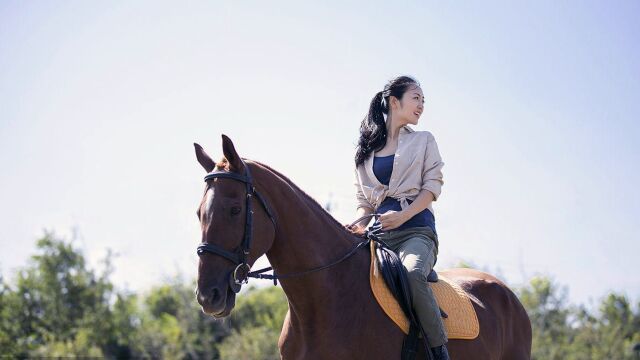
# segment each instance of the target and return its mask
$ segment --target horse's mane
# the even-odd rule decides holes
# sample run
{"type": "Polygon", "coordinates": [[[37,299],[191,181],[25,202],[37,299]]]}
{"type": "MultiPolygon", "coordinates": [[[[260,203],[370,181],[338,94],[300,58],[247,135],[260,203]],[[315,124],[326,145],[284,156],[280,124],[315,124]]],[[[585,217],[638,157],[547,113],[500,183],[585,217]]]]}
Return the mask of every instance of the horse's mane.
{"type": "MultiPolygon", "coordinates": [[[[364,232],[365,228],[359,225],[349,229],[346,228],[339,222],[322,206],[313,198],[286,176],[271,167],[270,166],[255,160],[251,160],[251,162],[255,163],[269,171],[286,183],[304,199],[316,213],[319,213],[326,217],[338,227],[343,229],[353,235],[360,237],[364,237],[364,232]]],[[[215,166],[220,170],[224,170],[229,171],[229,164],[227,159],[224,156],[215,166]]]]}
{"type": "Polygon", "coordinates": [[[267,165],[254,160],[252,161],[256,163],[270,171],[279,177],[289,185],[300,194],[301,194],[308,204],[310,204],[312,208],[316,208],[316,211],[323,213],[327,217],[337,226],[349,232],[353,235],[360,237],[364,237],[365,228],[359,225],[357,225],[352,228],[347,229],[341,224],[322,206],[312,197],[303,190],[287,177],[281,173],[267,165]]]}
{"type": "Polygon", "coordinates": [[[344,228],[331,214],[312,197],[303,190],[287,177],[278,171],[263,163],[253,160],[254,163],[258,164],[271,172],[285,182],[290,186],[298,193],[299,193],[302,197],[310,206],[313,209],[317,212],[321,213],[328,217],[335,225],[341,228],[344,228]]]}

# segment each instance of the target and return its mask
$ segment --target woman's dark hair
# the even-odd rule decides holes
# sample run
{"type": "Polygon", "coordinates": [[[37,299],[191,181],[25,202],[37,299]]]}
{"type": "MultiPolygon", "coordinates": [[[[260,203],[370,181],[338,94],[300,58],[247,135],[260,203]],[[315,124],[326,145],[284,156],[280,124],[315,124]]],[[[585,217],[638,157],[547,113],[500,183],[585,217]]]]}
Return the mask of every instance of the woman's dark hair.
{"type": "Polygon", "coordinates": [[[363,163],[372,151],[376,151],[381,149],[385,146],[387,138],[387,130],[384,115],[389,113],[389,97],[393,96],[400,100],[405,92],[412,86],[420,86],[416,80],[408,76],[401,76],[391,80],[385,85],[384,89],[376,94],[371,101],[369,111],[365,118],[362,121],[360,127],[360,135],[356,149],[355,160],[356,167],[363,163]]]}

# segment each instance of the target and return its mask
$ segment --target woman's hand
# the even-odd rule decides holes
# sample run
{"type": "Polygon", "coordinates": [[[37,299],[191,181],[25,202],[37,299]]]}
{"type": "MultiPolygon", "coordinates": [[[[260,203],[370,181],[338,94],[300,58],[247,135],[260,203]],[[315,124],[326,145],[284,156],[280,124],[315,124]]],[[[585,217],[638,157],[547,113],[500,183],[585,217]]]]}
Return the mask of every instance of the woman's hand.
{"type": "Polygon", "coordinates": [[[362,226],[358,224],[351,226],[349,225],[351,224],[345,224],[344,227],[345,229],[355,235],[362,236],[364,233],[366,229],[362,226]]]}
{"type": "Polygon", "coordinates": [[[382,230],[385,231],[394,229],[398,227],[404,223],[408,220],[406,211],[396,211],[390,210],[383,214],[379,217],[379,221],[382,226],[382,230]]]}

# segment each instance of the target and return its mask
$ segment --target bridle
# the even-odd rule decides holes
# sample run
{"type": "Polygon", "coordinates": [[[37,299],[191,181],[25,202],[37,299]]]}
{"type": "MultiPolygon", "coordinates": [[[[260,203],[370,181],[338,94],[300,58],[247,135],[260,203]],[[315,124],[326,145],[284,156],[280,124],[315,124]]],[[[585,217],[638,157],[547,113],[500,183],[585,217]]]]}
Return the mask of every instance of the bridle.
{"type": "MultiPolygon", "coordinates": [[[[254,186],[250,170],[246,163],[240,158],[245,170],[246,175],[241,175],[236,173],[224,171],[213,171],[206,174],[204,178],[205,182],[215,178],[228,178],[246,183],[246,218],[243,241],[233,252],[224,249],[217,245],[208,243],[201,243],[197,248],[197,252],[198,256],[208,253],[222,256],[237,265],[233,271],[229,274],[229,286],[235,293],[239,292],[242,284],[248,283],[248,278],[270,279],[274,281],[275,286],[277,283],[277,279],[304,275],[329,268],[345,260],[353,255],[359,249],[367,244],[376,234],[366,232],[365,240],[359,243],[345,255],[341,258],[329,264],[301,272],[281,275],[263,273],[274,269],[269,267],[250,272],[250,266],[247,262],[247,258],[250,252],[252,238],[253,222],[253,212],[251,204],[251,200],[254,194],[264,208],[273,224],[276,229],[276,221],[271,210],[266,201],[257,191],[254,186]]],[[[381,214],[370,214],[361,217],[353,222],[351,226],[368,217],[377,217],[381,214]]]]}
{"type": "Polygon", "coordinates": [[[246,219],[245,223],[244,236],[241,244],[232,252],[226,250],[217,245],[208,243],[201,243],[197,248],[197,254],[201,256],[206,253],[216,254],[225,258],[237,265],[231,273],[229,277],[229,283],[231,288],[235,293],[239,292],[242,284],[247,284],[250,266],[247,262],[247,257],[249,256],[252,239],[253,221],[253,213],[251,199],[255,195],[267,213],[275,228],[276,226],[276,221],[267,203],[264,199],[257,191],[254,186],[250,170],[244,160],[240,159],[244,167],[246,175],[239,174],[225,171],[212,171],[205,175],[204,179],[205,183],[209,180],[217,178],[228,178],[246,183],[246,219]]]}

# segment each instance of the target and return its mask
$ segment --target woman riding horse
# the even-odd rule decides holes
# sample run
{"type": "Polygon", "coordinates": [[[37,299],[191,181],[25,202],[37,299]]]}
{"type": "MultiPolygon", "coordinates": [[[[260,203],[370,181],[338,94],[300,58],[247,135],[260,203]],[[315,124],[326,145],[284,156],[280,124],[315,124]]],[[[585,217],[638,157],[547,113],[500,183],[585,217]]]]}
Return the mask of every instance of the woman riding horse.
{"type": "MultiPolygon", "coordinates": [[[[390,81],[383,90],[377,93],[371,102],[367,116],[362,120],[359,139],[355,157],[355,181],[358,204],[357,218],[376,213],[381,214],[370,228],[373,232],[398,254],[408,273],[413,305],[425,333],[435,359],[449,359],[446,346],[447,336],[438,305],[426,278],[437,261],[438,243],[432,204],[439,197],[443,183],[441,170],[444,164],[441,159],[435,139],[429,131],[415,131],[406,125],[417,125],[423,111],[424,95],[417,81],[407,76],[402,76],[390,81]]],[[[349,230],[363,232],[371,217],[367,217],[349,230]]]]}
{"type": "MultiPolygon", "coordinates": [[[[251,273],[250,269],[261,255],[266,255],[286,295],[289,306],[278,344],[282,358],[288,360],[302,359],[307,360],[339,359],[350,360],[399,359],[406,335],[382,309],[371,290],[369,272],[371,262],[370,253],[361,246],[368,243],[347,230],[316,201],[283,174],[265,164],[240,157],[231,140],[223,134],[223,159],[216,164],[199,144],[194,144],[198,162],[205,170],[205,187],[197,211],[201,229],[197,251],[199,256],[196,297],[204,312],[218,318],[229,316],[234,308],[236,295],[251,273]]],[[[474,269],[463,268],[443,270],[439,273],[463,289],[477,316],[479,331],[474,339],[455,338],[452,331],[446,349],[454,359],[495,360],[529,360],[531,349],[531,325],[525,309],[514,293],[502,281],[491,275],[474,269]]],[[[402,135],[398,132],[399,142],[424,133],[418,132],[402,135]]],[[[426,359],[425,348],[419,345],[416,359],[426,359]]],[[[402,152],[403,145],[398,144],[399,157],[413,155],[402,152]]],[[[383,218],[380,226],[389,227],[387,219],[383,218]]],[[[410,206],[420,202],[419,196],[410,206]]]]}

